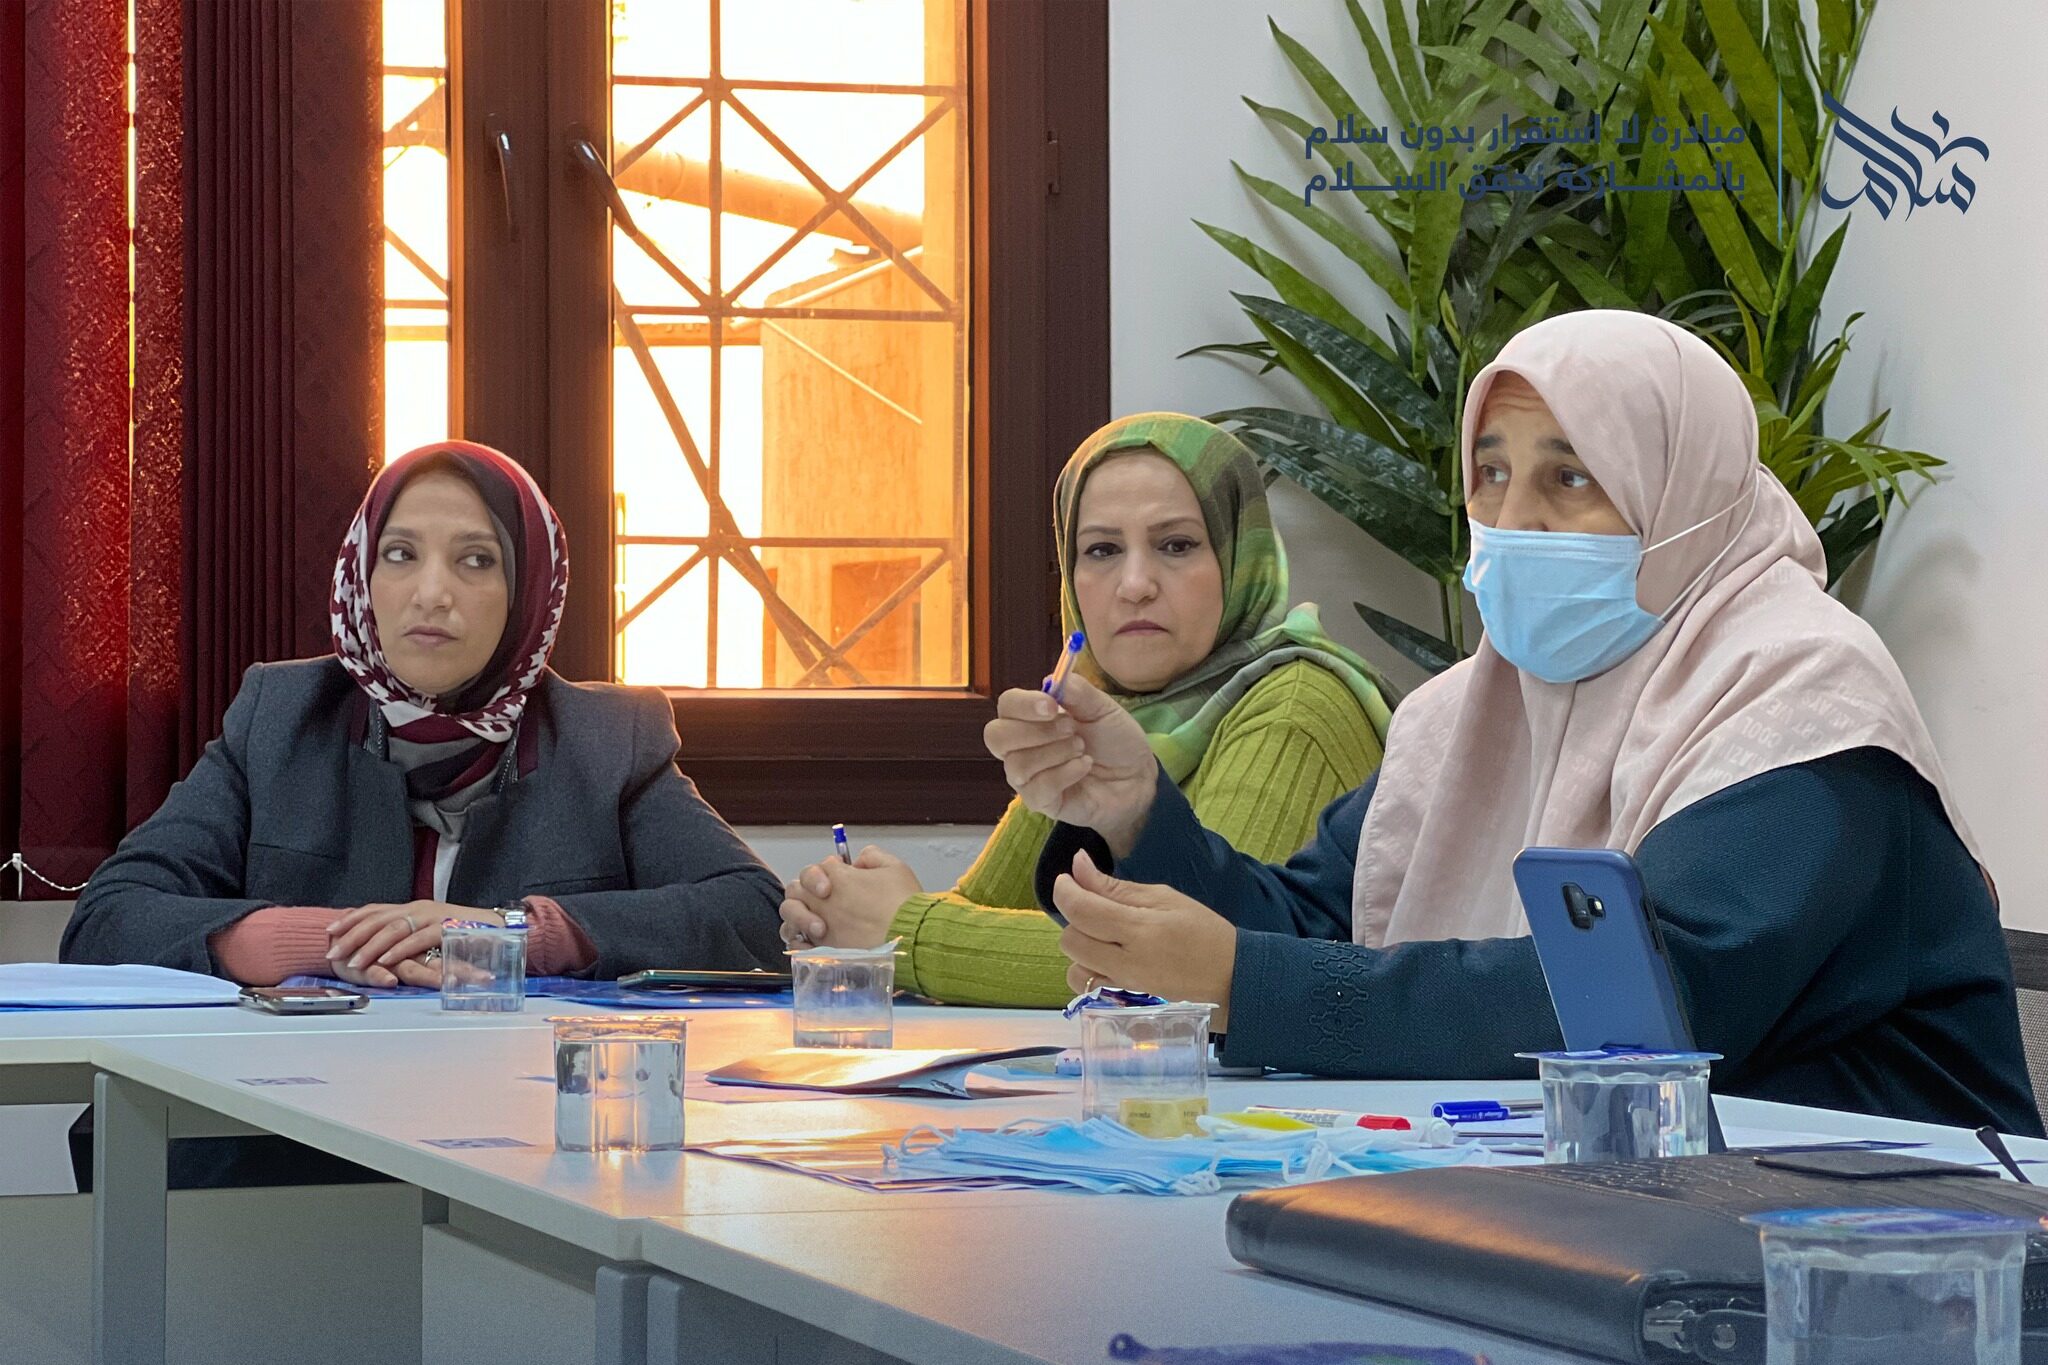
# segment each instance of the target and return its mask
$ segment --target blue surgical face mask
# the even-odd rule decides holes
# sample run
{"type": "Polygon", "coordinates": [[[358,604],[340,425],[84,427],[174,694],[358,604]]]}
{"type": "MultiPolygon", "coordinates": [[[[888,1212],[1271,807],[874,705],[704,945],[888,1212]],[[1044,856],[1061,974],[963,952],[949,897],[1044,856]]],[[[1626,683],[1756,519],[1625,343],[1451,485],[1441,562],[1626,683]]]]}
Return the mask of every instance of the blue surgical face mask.
{"type": "Polygon", "coordinates": [[[1107,1119],[1095,1118],[1076,1123],[1026,1120],[992,1131],[915,1129],[886,1154],[887,1165],[898,1176],[939,1180],[998,1181],[1029,1185],[1065,1185],[1095,1192],[1173,1195],[1214,1193],[1228,1184],[1279,1184],[1319,1178],[1330,1171],[1334,1156],[1318,1133],[1288,1134],[1293,1141],[1256,1140],[1231,1142],[1205,1138],[1152,1139],[1107,1119]]]}
{"type": "MultiPolygon", "coordinates": [[[[1576,682],[1601,674],[1629,657],[1655,634],[1666,618],[1643,609],[1636,600],[1636,584],[1643,557],[1707,525],[1744,504],[1740,498],[1729,507],[1645,549],[1638,536],[1490,528],[1471,519],[1472,548],[1463,582],[1476,598],[1487,638],[1502,657],[1519,669],[1550,683],[1576,682]]],[[[1720,562],[1719,554],[1674,598],[1673,608],[1720,562]]]]}

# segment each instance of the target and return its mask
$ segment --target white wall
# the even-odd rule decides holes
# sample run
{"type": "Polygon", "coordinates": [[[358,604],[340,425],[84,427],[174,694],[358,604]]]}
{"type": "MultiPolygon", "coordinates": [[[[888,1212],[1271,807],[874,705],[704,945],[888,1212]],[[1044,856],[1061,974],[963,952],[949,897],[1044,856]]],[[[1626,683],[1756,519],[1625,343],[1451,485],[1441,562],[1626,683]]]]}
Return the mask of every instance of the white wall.
{"type": "MultiPolygon", "coordinates": [[[[927,890],[951,889],[973,860],[992,830],[992,825],[872,826],[848,825],[849,844],[856,850],[869,843],[883,847],[909,863],[927,890]]],[[[743,826],[736,829],[770,868],[787,881],[803,867],[833,855],[829,826],[743,826]]]]}
{"type": "MultiPolygon", "coordinates": [[[[1378,120],[1388,119],[1342,0],[1110,0],[1111,283],[1111,411],[1172,410],[1201,414],[1232,406],[1273,405],[1314,409],[1307,395],[1278,373],[1259,378],[1250,366],[1231,359],[1175,356],[1199,344],[1256,339],[1230,291],[1272,295],[1271,287],[1200,232],[1193,219],[1234,231],[1284,255],[1368,321],[1391,311],[1384,296],[1343,256],[1244,189],[1229,163],[1285,185],[1299,185],[1310,175],[1299,141],[1265,123],[1241,102],[1245,95],[1310,117],[1319,109],[1270,34],[1268,15],[1324,62],[1378,120]]],[[[1422,676],[1370,633],[1351,606],[1358,599],[1434,632],[1440,628],[1435,585],[1310,495],[1285,481],[1274,489],[1275,516],[1290,555],[1294,598],[1320,603],[1329,633],[1383,667],[1403,687],[1422,676]]]]}
{"type": "MultiPolygon", "coordinates": [[[[1890,645],[1921,704],[1961,803],[1999,885],[2008,926],[2048,932],[2048,863],[2040,854],[2048,822],[2048,613],[2041,596],[2048,469],[2041,450],[2048,437],[2048,331],[2047,189],[2037,172],[2038,54],[2048,49],[2048,11],[2036,0],[1969,0],[1955,7],[1883,5],[1852,84],[1847,104],[1866,119],[1887,119],[1893,109],[1921,128],[1936,109],[1950,121],[1952,136],[1978,136],[1990,146],[1989,162],[1966,159],[1979,191],[1967,214],[1936,204],[1884,220],[1866,202],[1856,208],[1821,321],[1831,331],[1852,311],[1865,311],[1836,389],[1830,428],[1849,430],[1890,406],[1889,441],[1947,458],[1952,468],[1885,532],[1860,608],[1890,645]]],[[[1837,160],[1831,184],[1840,195],[1861,179],[1855,162],[1837,160]]]]}

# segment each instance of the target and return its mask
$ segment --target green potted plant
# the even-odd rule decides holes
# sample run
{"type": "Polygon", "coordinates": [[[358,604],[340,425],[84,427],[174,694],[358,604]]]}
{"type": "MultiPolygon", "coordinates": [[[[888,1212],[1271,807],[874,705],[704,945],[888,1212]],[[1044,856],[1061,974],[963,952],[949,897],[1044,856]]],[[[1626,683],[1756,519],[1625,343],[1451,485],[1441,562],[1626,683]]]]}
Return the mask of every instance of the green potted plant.
{"type": "Polygon", "coordinates": [[[1607,0],[1590,20],[1569,0],[1412,0],[1385,0],[1383,35],[1356,0],[1344,0],[1379,94],[1392,116],[1386,141],[1331,141],[1326,129],[1376,126],[1330,68],[1274,23],[1272,34],[1321,107],[1317,120],[1246,98],[1256,116],[1296,137],[1337,177],[1404,187],[1383,192],[1311,195],[1235,165],[1250,191],[1336,248],[1393,306],[1371,323],[1279,253],[1210,223],[1197,226],[1259,276],[1271,293],[1236,292],[1257,339],[1194,348],[1284,370],[1305,387],[1317,411],[1248,406],[1218,413],[1273,470],[1294,479],[1438,584],[1441,619],[1428,628],[1356,603],[1366,622],[1406,658],[1435,673],[1470,652],[1479,632],[1464,616],[1460,586],[1467,545],[1457,441],[1465,386],[1516,331],[1556,312],[1603,306],[1653,311],[1690,327],[1719,348],[1745,379],[1759,411],[1762,459],[1819,529],[1832,585],[1872,544],[1909,478],[1926,480],[1940,459],[1882,443],[1887,410],[1841,434],[1824,410],[1858,313],[1834,336],[1817,336],[1819,309],[1849,225],[1846,219],[1815,248],[1809,228],[1834,120],[1820,94],[1843,89],[1871,22],[1876,0],[1818,0],[1816,24],[1807,25],[1796,0],[1607,0]],[[1433,150],[1422,129],[1470,127],[1482,112],[1519,126],[1599,132],[1597,141],[1495,139],[1433,150]],[[1684,190],[1627,194],[1563,173],[1612,166],[1614,184],[1651,184],[1670,167],[1690,182],[1684,190]],[[1724,168],[1679,128],[1741,130],[1712,145],[1724,168]],[[1504,187],[1469,198],[1453,187],[1484,171],[1504,187]]]}

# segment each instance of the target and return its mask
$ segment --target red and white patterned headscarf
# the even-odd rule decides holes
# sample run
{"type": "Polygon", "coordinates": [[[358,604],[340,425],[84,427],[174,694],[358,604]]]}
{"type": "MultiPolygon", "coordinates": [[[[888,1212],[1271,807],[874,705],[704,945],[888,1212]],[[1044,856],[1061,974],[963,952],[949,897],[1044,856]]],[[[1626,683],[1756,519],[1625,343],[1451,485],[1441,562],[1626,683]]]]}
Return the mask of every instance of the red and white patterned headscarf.
{"type": "Polygon", "coordinates": [[[330,600],[330,624],[335,653],[370,702],[379,708],[393,734],[428,743],[473,735],[494,749],[513,737],[529,694],[545,670],[560,627],[568,579],[567,541],[558,516],[525,468],[491,447],[450,439],[414,449],[388,464],[374,481],[352,521],[338,557],[330,600]],[[510,600],[506,630],[484,671],[458,693],[436,699],[409,688],[391,669],[379,641],[369,587],[381,533],[400,491],[423,467],[455,469],[477,487],[504,541],[510,600]]]}

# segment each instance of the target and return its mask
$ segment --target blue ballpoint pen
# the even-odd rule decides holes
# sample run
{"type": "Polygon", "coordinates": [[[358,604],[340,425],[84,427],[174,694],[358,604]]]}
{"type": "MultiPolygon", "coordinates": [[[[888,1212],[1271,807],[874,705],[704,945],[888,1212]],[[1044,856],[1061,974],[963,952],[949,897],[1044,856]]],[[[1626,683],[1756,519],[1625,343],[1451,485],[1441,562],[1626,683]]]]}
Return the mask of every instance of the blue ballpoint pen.
{"type": "Polygon", "coordinates": [[[835,851],[842,862],[850,864],[853,862],[847,838],[843,824],[835,824],[832,828],[835,851]]]}
{"type": "Polygon", "coordinates": [[[1061,655],[1052,674],[1042,682],[1042,691],[1051,696],[1057,701],[1062,701],[1065,684],[1079,654],[1086,644],[1085,634],[1081,631],[1075,631],[1067,639],[1061,655]]]}
{"type": "Polygon", "coordinates": [[[1535,1100],[1514,1100],[1508,1101],[1482,1100],[1478,1101],[1458,1101],[1439,1103],[1433,1106],[1433,1114],[1452,1123],[1497,1122],[1528,1116],[1542,1112],[1542,1102],[1535,1100]]]}

